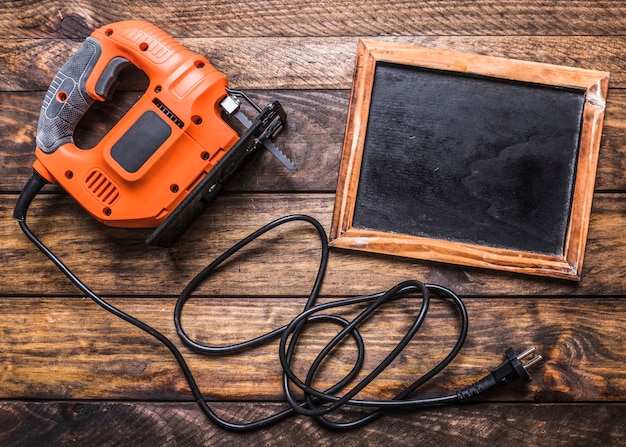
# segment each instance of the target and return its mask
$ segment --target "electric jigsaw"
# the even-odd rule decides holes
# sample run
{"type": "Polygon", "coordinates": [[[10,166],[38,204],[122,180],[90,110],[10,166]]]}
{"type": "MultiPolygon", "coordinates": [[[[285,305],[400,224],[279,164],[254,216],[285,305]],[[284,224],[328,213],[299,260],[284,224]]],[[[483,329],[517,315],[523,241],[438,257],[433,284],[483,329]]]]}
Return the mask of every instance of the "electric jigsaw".
{"type": "Polygon", "coordinates": [[[291,171],[297,167],[273,142],[273,138],[286,124],[286,112],[277,100],[262,109],[243,92],[229,89],[226,76],[214,68],[206,58],[187,49],[162,30],[148,22],[132,20],[114,23],[95,30],[57,73],[47,91],[41,109],[37,131],[35,171],[49,182],[59,184],[99,221],[110,226],[137,228],[156,228],[146,241],[151,245],[170,246],[222,189],[225,182],[261,147],[267,148],[291,171]],[[111,100],[119,74],[131,64],[142,70],[150,81],[146,91],[102,139],[91,149],[77,148],[73,137],[77,125],[94,102],[111,100]],[[242,112],[243,103],[256,113],[252,119],[242,112]]]}

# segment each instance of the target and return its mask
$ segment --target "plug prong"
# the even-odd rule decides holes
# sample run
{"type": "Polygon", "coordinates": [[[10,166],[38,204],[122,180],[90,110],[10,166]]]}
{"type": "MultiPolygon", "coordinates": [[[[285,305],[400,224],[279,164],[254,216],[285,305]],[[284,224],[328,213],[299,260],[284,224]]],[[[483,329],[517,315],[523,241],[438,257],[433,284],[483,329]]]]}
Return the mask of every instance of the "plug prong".
{"type": "Polygon", "coordinates": [[[517,356],[517,357],[520,361],[531,354],[535,352],[536,348],[534,347],[535,346],[531,347],[517,356]]]}
{"type": "Polygon", "coordinates": [[[531,359],[526,363],[523,365],[525,369],[527,369],[531,367],[542,360],[543,360],[543,357],[541,355],[537,355],[531,359]]]}

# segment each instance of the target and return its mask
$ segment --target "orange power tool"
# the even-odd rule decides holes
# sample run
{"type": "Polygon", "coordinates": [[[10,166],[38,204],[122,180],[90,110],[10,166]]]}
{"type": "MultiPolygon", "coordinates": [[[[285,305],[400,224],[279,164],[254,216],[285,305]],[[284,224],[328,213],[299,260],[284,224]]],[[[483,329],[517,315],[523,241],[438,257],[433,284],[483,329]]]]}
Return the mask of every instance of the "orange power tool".
{"type": "Polygon", "coordinates": [[[272,138],[286,125],[286,113],[277,100],[262,109],[242,92],[229,89],[226,76],[215,69],[206,58],[187,49],[159,28],[147,22],[131,20],[110,24],[94,31],[55,76],[43,101],[38,125],[35,170],[49,182],[59,184],[99,221],[114,227],[156,228],[148,240],[149,245],[170,246],[220,191],[223,185],[256,150],[264,145],[292,171],[297,167],[274,145],[272,138]],[[73,132],[94,101],[110,101],[119,73],[131,64],[143,71],[149,79],[149,85],[142,96],[92,149],[80,149],[74,143],[73,132]],[[256,112],[252,120],[240,110],[244,102],[256,112]]]}

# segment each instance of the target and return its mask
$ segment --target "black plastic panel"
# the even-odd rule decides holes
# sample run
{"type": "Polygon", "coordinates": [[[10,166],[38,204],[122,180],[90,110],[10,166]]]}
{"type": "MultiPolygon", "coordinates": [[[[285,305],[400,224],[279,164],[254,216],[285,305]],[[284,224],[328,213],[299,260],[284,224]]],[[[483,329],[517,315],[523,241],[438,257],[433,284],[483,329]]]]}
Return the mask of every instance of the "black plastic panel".
{"type": "Polygon", "coordinates": [[[172,130],[169,124],[160,117],[153,111],[146,111],[138,120],[111,149],[111,156],[116,161],[129,173],[137,172],[145,163],[163,144],[171,134],[172,130]]]}

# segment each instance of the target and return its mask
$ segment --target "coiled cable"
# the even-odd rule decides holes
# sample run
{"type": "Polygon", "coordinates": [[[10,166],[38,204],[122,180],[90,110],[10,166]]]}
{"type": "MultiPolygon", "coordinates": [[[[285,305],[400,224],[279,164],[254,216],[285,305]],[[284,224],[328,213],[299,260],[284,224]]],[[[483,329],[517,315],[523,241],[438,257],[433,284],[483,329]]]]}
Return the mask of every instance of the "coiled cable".
{"type": "Polygon", "coordinates": [[[285,399],[289,407],[267,417],[244,423],[235,423],[218,416],[203,396],[183,355],[170,339],[154,328],[110,304],[84,284],[30,229],[26,222],[27,211],[33,199],[47,182],[35,171],[19,198],[13,213],[25,235],[89,298],[109,312],[148,333],[168,348],[178,363],[200,408],[212,422],[225,429],[241,431],[261,428],[298,414],[316,418],[322,425],[336,429],[348,429],[361,426],[382,415],[385,411],[420,407],[454,402],[472,393],[474,389],[464,394],[455,393],[435,398],[414,398],[413,393],[447,366],[461,349],[468,333],[468,315],[462,300],[450,290],[442,286],[426,284],[413,280],[403,282],[385,292],[335,301],[316,305],[328,262],[329,252],[326,233],[320,222],[310,216],[299,214],[282,217],[262,227],[227,250],[194,277],[179,296],[174,310],[174,323],[178,334],[184,344],[193,350],[208,355],[229,355],[258,346],[279,338],[278,358],[283,371],[282,385],[285,399]],[[282,225],[295,221],[308,223],[316,230],[320,241],[320,261],[315,281],[302,312],[288,324],[250,340],[226,346],[207,346],[191,339],[183,329],[182,315],[185,304],[199,285],[206,281],[217,268],[244,247],[264,234],[282,225]],[[457,341],[447,355],[427,373],[418,378],[390,400],[359,400],[356,396],[387,368],[415,336],[426,318],[432,293],[457,308],[460,325],[457,341]],[[384,305],[405,297],[421,299],[421,306],[408,331],[385,358],[362,379],[355,380],[364,365],[365,345],[358,328],[384,305]],[[304,327],[322,322],[331,323],[341,328],[316,357],[303,381],[292,369],[294,354],[304,327]],[[351,371],[334,385],[325,390],[317,390],[312,385],[320,367],[335,348],[348,338],[356,344],[357,358],[351,371]],[[349,407],[371,409],[369,413],[352,420],[336,422],[328,417],[331,413],[349,407]],[[351,320],[324,312],[346,306],[365,306],[355,318],[351,320]],[[291,388],[298,388],[304,395],[303,399],[297,400],[291,388]]]}

